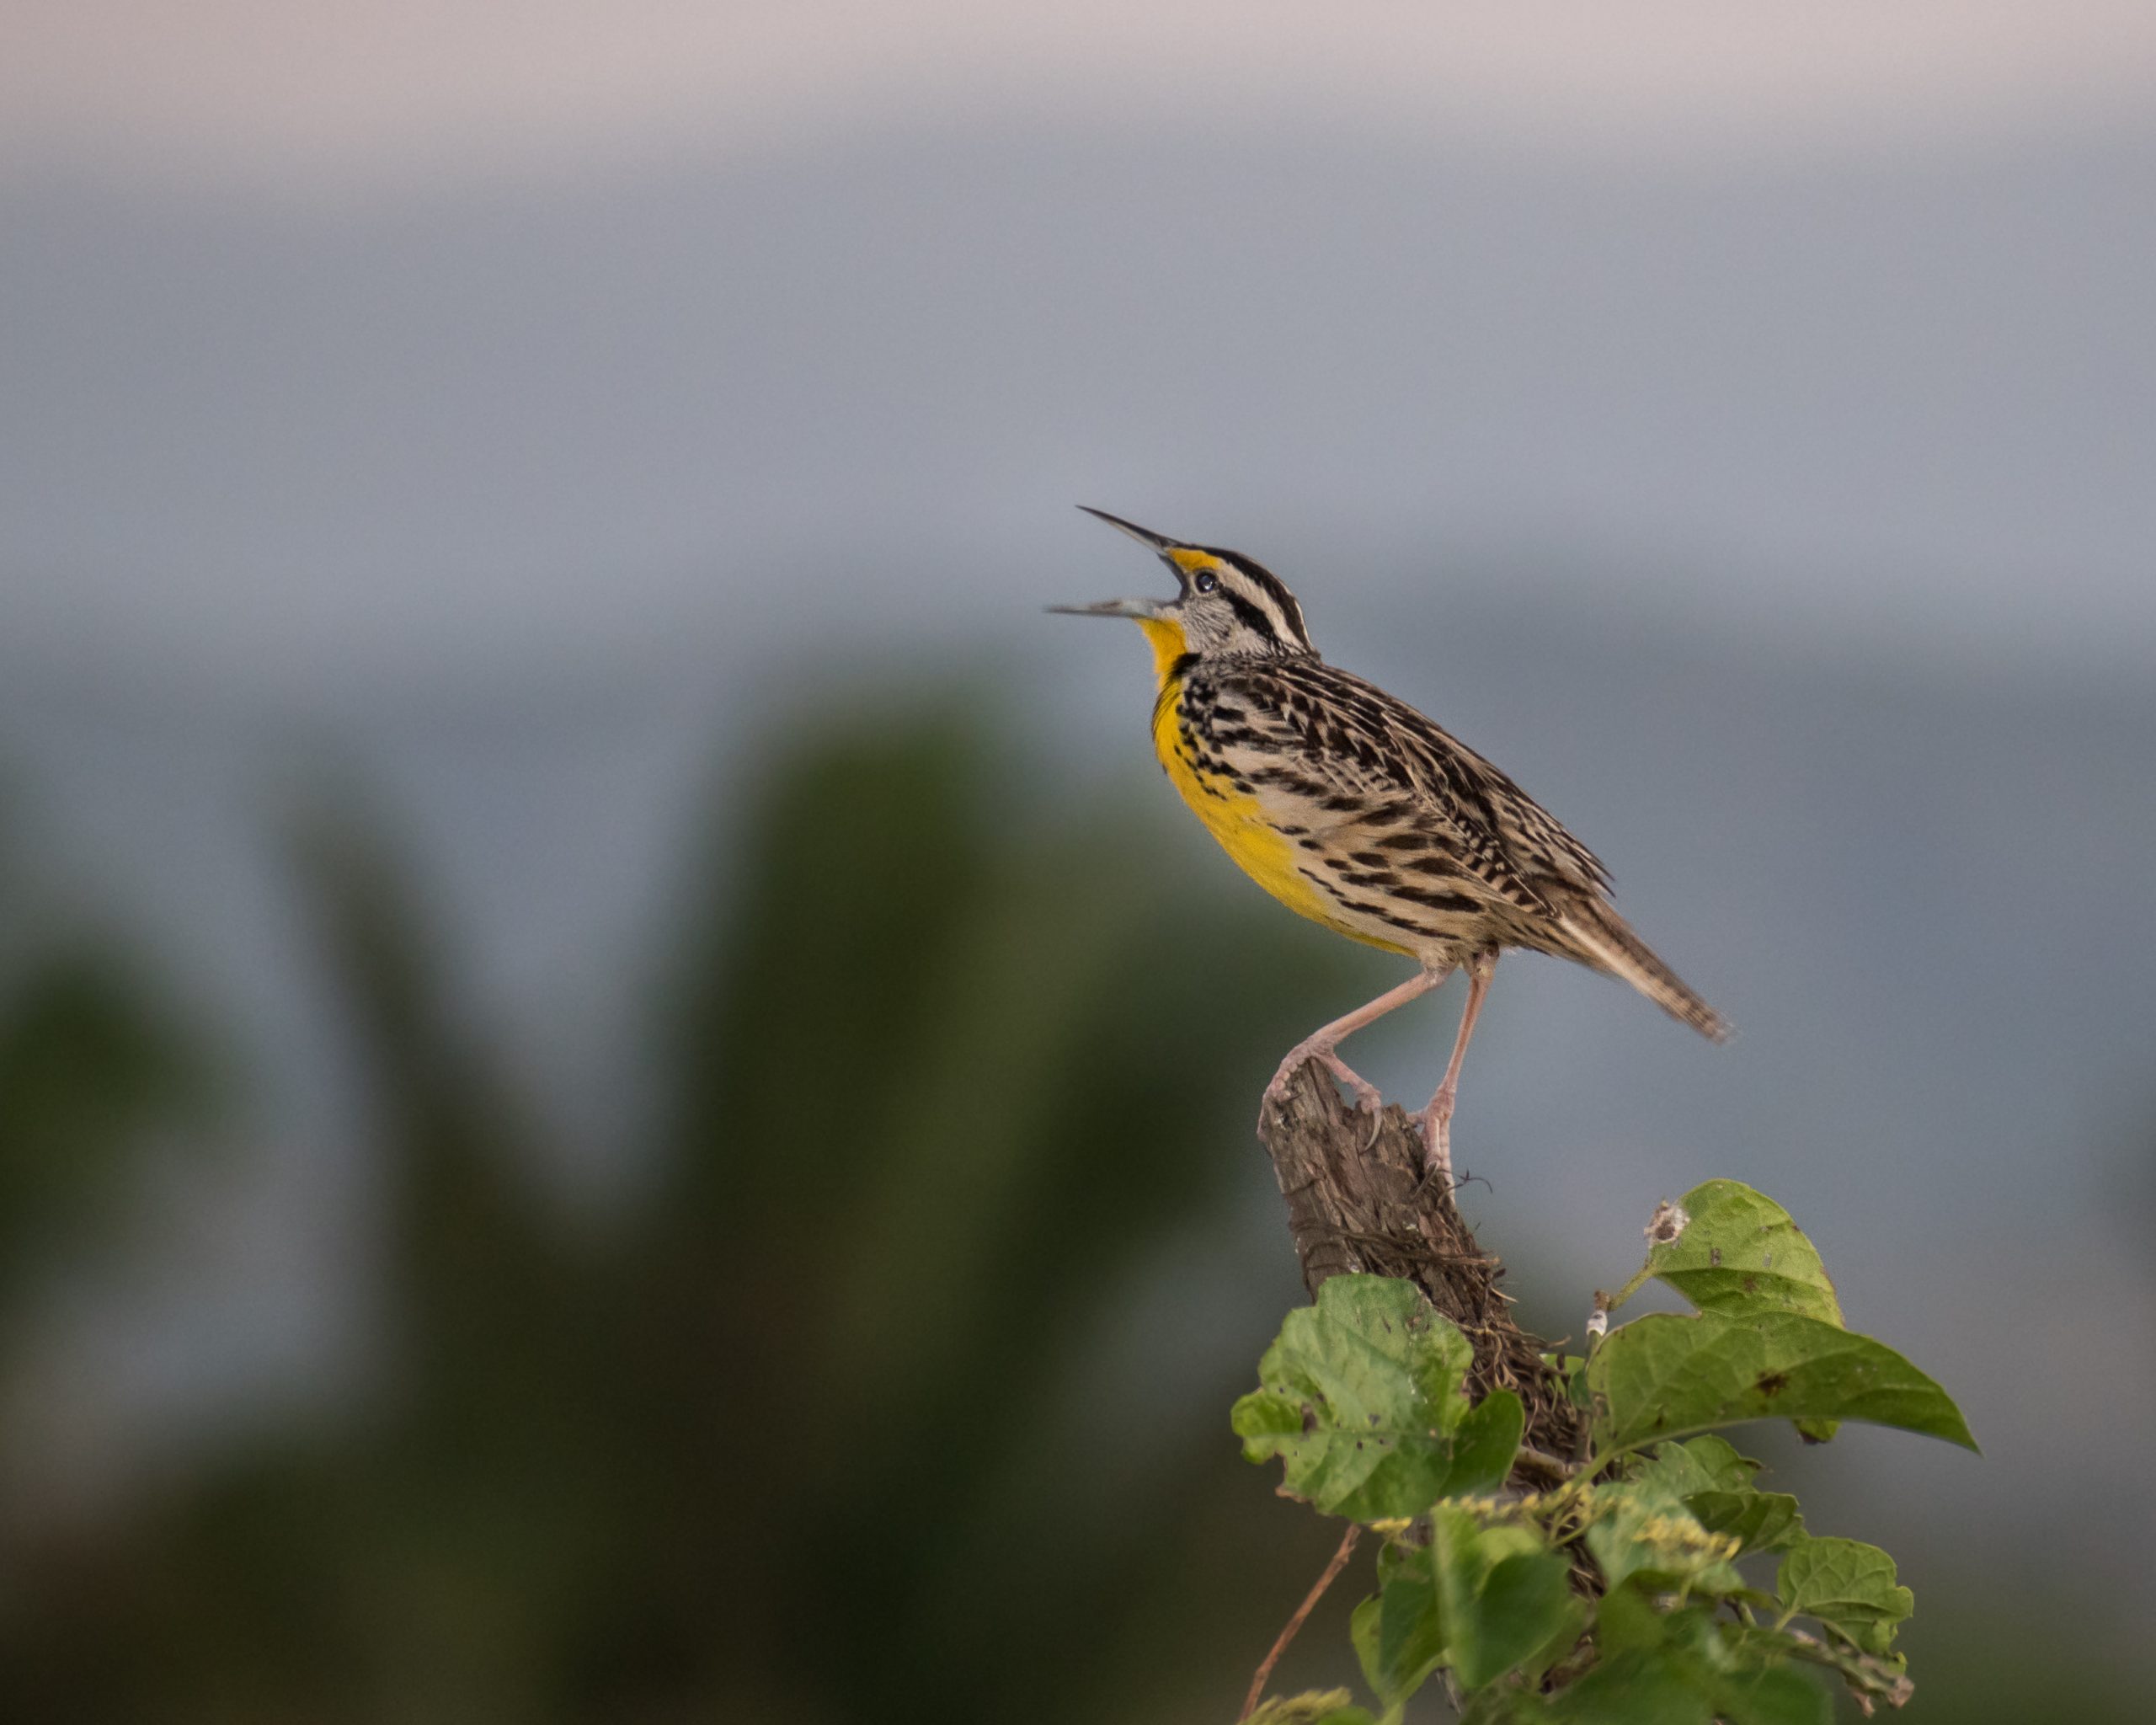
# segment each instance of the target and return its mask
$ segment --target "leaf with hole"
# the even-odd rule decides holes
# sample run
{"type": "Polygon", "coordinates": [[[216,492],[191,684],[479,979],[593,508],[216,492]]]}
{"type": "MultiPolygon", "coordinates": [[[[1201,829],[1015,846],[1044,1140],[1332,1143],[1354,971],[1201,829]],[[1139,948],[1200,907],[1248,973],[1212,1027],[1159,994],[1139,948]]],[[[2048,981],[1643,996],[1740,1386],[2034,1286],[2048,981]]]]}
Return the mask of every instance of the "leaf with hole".
{"type": "MultiPolygon", "coordinates": [[[[1694,1188],[1679,1201],[1689,1221],[1676,1239],[1656,1242],[1651,1248],[1646,1269],[1676,1289],[1700,1310],[1737,1317],[1762,1312],[1791,1311],[1843,1327],[1844,1322],[1836,1290],[1816,1250],[1782,1205],[1740,1182],[1719,1178],[1694,1188]]],[[[1826,1442],[1835,1434],[1835,1422],[1828,1418],[1797,1421],[1799,1432],[1810,1442],[1826,1442]]]]}
{"type": "Polygon", "coordinates": [[[1700,1310],[1734,1316],[1784,1311],[1840,1326],[1844,1322],[1836,1290],[1815,1247],[1780,1204],[1738,1181],[1716,1178],[1694,1188],[1679,1201],[1690,1219],[1677,1239],[1652,1247],[1646,1267],[1700,1310]]]}

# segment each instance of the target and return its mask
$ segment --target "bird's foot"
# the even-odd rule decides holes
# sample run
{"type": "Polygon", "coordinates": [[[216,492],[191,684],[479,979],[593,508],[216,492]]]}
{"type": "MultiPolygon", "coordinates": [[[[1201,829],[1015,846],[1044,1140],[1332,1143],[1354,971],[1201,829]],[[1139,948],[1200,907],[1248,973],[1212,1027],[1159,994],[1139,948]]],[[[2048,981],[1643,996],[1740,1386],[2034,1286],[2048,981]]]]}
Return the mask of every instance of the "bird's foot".
{"type": "Polygon", "coordinates": [[[1347,1087],[1355,1099],[1357,1109],[1380,1115],[1385,1105],[1382,1092],[1351,1068],[1335,1053],[1328,1051],[1321,1055],[1320,1058],[1330,1073],[1347,1087]]]}
{"type": "Polygon", "coordinates": [[[1412,1117],[1421,1133],[1423,1146],[1426,1178],[1433,1181],[1442,1180],[1448,1187],[1452,1184],[1452,1165],[1449,1142],[1449,1125],[1454,1110],[1454,1095],[1449,1086],[1441,1087],[1428,1105],[1412,1117]]]}
{"type": "Polygon", "coordinates": [[[1283,1059],[1264,1092],[1264,1104],[1283,1103],[1294,1074],[1308,1061],[1315,1058],[1354,1096],[1357,1110],[1369,1112],[1373,1117],[1372,1142],[1385,1103],[1381,1092],[1348,1065],[1331,1046],[1313,1039],[1297,1044],[1283,1059]]]}

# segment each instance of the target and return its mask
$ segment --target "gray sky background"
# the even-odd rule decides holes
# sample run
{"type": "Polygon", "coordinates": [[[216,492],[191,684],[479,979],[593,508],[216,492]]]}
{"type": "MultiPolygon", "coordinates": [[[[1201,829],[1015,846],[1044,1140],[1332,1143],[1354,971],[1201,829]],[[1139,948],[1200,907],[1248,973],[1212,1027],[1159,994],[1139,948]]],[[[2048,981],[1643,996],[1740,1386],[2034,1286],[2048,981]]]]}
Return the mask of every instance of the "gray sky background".
{"type": "Polygon", "coordinates": [[[2156,15],[2137,5],[1152,8],[556,6],[510,30],[483,6],[74,8],[41,0],[13,9],[0,70],[0,636],[10,653],[297,696],[398,678],[543,674],[610,647],[635,660],[699,630],[772,642],[941,633],[1093,580],[1101,551],[1069,504],[1085,499],[1265,554],[1308,583],[1424,582],[1433,609],[1492,543],[1518,551],[1501,579],[1684,606],[1705,622],[2146,662],[2156,635],[2156,489],[2147,483],[2156,376],[2156,15]]]}

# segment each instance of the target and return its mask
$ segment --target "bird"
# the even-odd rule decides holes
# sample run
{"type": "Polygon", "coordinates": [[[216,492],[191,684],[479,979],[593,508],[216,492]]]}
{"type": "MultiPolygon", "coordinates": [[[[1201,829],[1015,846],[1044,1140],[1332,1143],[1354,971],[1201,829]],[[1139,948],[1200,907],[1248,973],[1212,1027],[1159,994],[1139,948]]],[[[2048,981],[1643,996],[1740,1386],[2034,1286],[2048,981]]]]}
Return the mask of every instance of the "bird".
{"type": "Polygon", "coordinates": [[[1265,890],[1294,911],[1350,938],[1417,961],[1417,975],[1306,1036],[1285,1055],[1264,1094],[1276,1103],[1297,1070],[1315,1059],[1377,1119],[1384,1097],[1337,1052],[1347,1037],[1465,969],[1469,991],[1444,1076],[1428,1104],[1414,1114],[1429,1176],[1451,1178],[1450,1130],[1462,1064],[1502,951],[1524,948],[1577,962],[1625,981],[1673,1017],[1718,1043],[1729,1034],[1726,1022],[1633,932],[1610,903],[1611,877],[1601,861],[1502,771],[1406,702],[1320,657],[1296,597],[1276,574],[1243,553],[1168,537],[1087,505],[1079,507],[1153,550],[1177,579],[1173,599],[1127,598],[1047,607],[1056,613],[1134,620],[1152,648],[1156,691],[1150,725],[1155,753],[1172,786],[1230,857],[1265,890]]]}

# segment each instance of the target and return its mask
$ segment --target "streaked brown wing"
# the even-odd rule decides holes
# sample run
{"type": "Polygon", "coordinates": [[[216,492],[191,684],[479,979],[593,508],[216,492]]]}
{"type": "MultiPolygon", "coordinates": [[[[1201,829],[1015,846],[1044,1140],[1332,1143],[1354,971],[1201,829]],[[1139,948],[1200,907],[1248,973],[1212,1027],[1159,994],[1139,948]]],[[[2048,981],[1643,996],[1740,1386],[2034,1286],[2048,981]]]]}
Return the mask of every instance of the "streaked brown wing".
{"type": "Polygon", "coordinates": [[[1610,879],[1602,862],[1499,769],[1416,711],[1363,680],[1316,660],[1298,658],[1245,663],[1215,672],[1216,700],[1230,736],[1222,745],[1255,783],[1315,802],[1319,818],[1360,819],[1378,832],[1420,831],[1454,862],[1469,885],[1517,910],[1556,916],[1563,901],[1579,895],[1602,897],[1610,879]]]}

